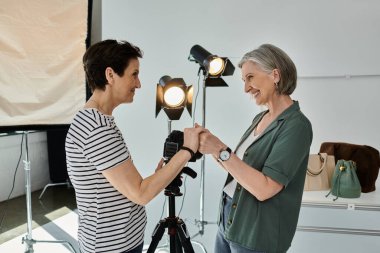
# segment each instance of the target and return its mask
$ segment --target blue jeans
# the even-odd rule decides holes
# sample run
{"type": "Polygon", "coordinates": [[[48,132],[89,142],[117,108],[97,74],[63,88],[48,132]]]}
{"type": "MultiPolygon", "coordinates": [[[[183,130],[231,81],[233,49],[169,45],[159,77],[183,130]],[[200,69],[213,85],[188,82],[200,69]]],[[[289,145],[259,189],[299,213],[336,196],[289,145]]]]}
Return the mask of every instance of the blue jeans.
{"type": "Polygon", "coordinates": [[[123,252],[124,253],[142,253],[143,247],[143,243],[142,243],[135,248],[131,250],[123,252]]]}
{"type": "Polygon", "coordinates": [[[223,212],[221,216],[222,218],[221,224],[219,226],[218,231],[216,236],[215,247],[214,252],[217,253],[264,253],[262,252],[256,251],[245,248],[235,243],[229,241],[225,239],[224,235],[225,225],[229,215],[232,203],[232,199],[227,195],[223,193],[223,212]]]}

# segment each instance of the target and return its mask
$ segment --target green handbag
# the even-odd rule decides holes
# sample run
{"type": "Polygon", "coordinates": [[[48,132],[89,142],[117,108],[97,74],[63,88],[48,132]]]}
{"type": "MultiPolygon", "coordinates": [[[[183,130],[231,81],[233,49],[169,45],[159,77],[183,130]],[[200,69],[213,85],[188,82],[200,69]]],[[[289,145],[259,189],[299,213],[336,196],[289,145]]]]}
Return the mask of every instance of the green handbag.
{"type": "Polygon", "coordinates": [[[348,198],[356,198],[360,197],[361,193],[361,186],[358,178],[356,172],[356,163],[353,161],[342,160],[338,160],[335,167],[331,183],[332,186],[330,192],[325,196],[327,197],[330,193],[336,197],[334,201],[339,197],[348,198]]]}

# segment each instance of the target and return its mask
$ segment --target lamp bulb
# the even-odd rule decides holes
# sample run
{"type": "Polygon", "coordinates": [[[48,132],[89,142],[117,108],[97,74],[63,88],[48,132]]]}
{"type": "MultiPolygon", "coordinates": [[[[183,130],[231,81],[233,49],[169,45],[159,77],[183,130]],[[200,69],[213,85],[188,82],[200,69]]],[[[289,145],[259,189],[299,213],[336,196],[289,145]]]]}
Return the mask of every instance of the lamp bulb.
{"type": "Polygon", "coordinates": [[[185,99],[185,93],[181,88],[177,87],[170,87],[169,90],[168,88],[164,94],[164,100],[166,104],[170,107],[175,107],[181,105],[185,99]]]}
{"type": "Polygon", "coordinates": [[[220,74],[223,70],[224,66],[224,61],[223,59],[219,57],[216,57],[212,59],[209,65],[209,69],[208,71],[210,75],[216,75],[220,74]]]}

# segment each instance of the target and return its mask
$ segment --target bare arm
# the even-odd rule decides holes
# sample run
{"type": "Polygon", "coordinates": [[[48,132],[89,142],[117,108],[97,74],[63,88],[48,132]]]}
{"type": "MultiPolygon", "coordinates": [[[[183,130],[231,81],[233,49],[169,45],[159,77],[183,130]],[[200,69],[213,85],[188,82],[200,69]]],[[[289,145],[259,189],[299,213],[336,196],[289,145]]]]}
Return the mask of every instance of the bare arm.
{"type": "Polygon", "coordinates": [[[129,159],[121,164],[111,169],[104,171],[103,174],[112,185],[122,194],[135,203],[141,205],[145,205],[149,202],[165,188],[180,172],[190,158],[190,153],[184,150],[180,150],[170,161],[170,162],[150,176],[144,179],[143,179],[131,160],[129,159]]]}
{"type": "MultiPolygon", "coordinates": [[[[190,152],[185,150],[179,150],[170,160],[169,162],[160,169],[156,169],[156,172],[147,178],[143,179],[131,160],[129,159],[115,167],[104,171],[103,174],[110,183],[121,193],[129,199],[134,202],[141,205],[145,205],[157,195],[179,174],[182,169],[191,158],[190,152]]],[[[199,133],[204,130],[201,128],[186,128],[184,131],[184,145],[194,151],[198,150],[199,142],[199,133]]],[[[162,162],[159,162],[158,168],[162,167],[162,162]]]]}
{"type": "MultiPolygon", "coordinates": [[[[250,166],[243,161],[234,154],[232,152],[230,159],[224,162],[219,162],[219,164],[233,176],[242,186],[259,200],[263,201],[272,197],[281,191],[283,187],[283,185],[275,181],[261,172],[250,166]]],[[[206,154],[212,154],[214,158],[218,158],[220,150],[224,149],[228,146],[222,142],[208,131],[201,134],[200,139],[200,145],[199,152],[206,154]]]]}
{"type": "Polygon", "coordinates": [[[224,168],[247,190],[259,200],[263,201],[270,198],[274,196],[282,190],[283,185],[270,178],[254,168],[253,168],[240,159],[234,154],[232,154],[229,160],[221,163],[224,168]]]}

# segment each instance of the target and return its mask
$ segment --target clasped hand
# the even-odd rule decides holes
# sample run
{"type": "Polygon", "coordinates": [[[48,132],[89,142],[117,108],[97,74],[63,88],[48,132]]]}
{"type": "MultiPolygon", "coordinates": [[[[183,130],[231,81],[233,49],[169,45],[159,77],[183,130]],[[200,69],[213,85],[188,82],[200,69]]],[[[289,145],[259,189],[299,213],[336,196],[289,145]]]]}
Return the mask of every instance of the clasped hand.
{"type": "MultiPolygon", "coordinates": [[[[218,138],[214,135],[207,129],[203,127],[196,123],[194,127],[190,128],[185,128],[183,132],[184,132],[184,141],[183,146],[187,147],[194,151],[195,154],[198,151],[203,154],[211,154],[218,157],[219,152],[227,146],[218,138]]],[[[157,165],[156,171],[163,167],[164,161],[162,158],[157,165]]]]}
{"type": "Polygon", "coordinates": [[[211,154],[215,156],[219,155],[220,150],[224,149],[226,146],[219,138],[212,134],[209,130],[204,128],[197,124],[195,124],[195,128],[202,128],[202,130],[199,135],[199,144],[198,151],[203,154],[211,154]]]}

